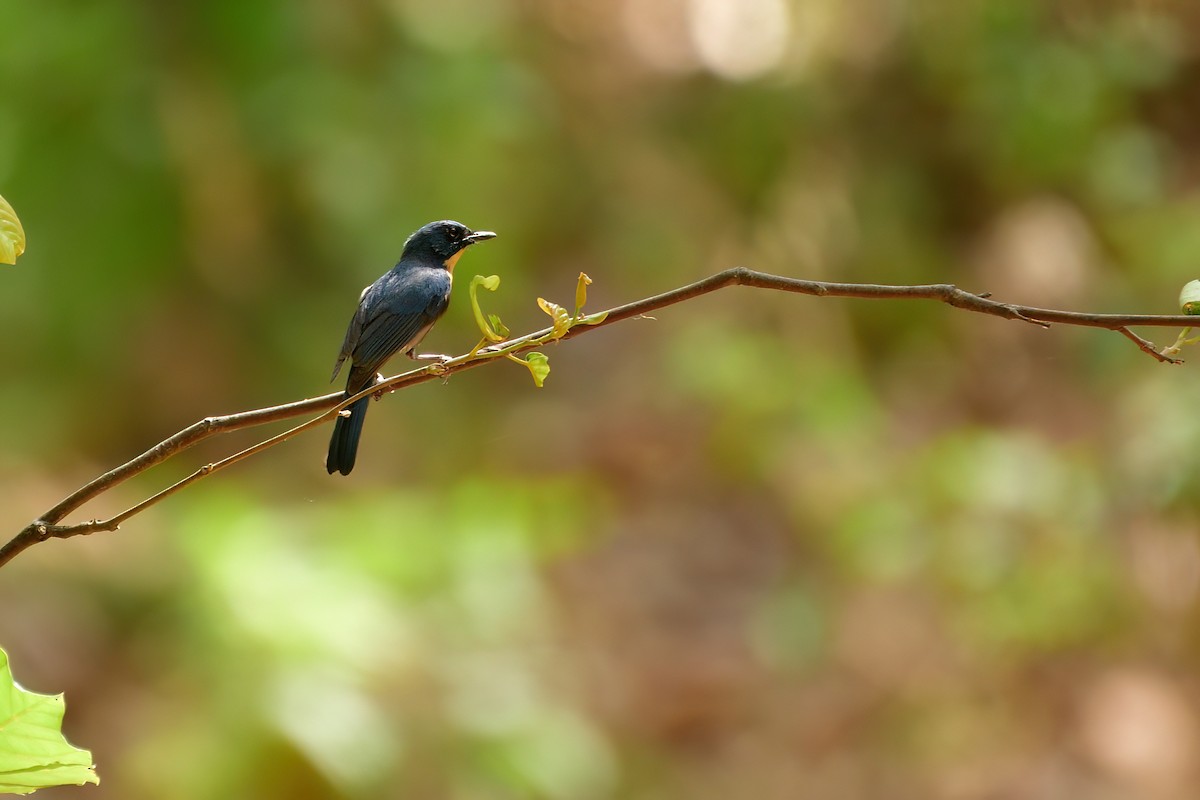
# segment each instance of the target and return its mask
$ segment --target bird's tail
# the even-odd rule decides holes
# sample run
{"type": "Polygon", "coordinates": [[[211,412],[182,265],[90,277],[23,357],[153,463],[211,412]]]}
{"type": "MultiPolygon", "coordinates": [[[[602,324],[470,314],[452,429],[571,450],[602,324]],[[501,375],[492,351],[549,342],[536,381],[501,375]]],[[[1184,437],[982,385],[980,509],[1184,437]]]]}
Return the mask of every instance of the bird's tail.
{"type": "Polygon", "coordinates": [[[354,467],[358,445],[370,399],[369,395],[349,406],[349,416],[337,416],[329,446],[326,464],[328,473],[339,472],[343,475],[348,475],[354,467]]]}

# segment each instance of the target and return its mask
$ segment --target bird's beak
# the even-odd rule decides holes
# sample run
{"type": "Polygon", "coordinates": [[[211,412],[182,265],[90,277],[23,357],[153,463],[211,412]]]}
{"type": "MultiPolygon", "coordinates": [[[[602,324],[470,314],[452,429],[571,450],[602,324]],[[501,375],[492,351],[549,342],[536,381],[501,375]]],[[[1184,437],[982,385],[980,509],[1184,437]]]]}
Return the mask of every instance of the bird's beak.
{"type": "Polygon", "coordinates": [[[463,238],[464,243],[468,245],[495,238],[497,234],[491,231],[476,231],[463,238]]]}

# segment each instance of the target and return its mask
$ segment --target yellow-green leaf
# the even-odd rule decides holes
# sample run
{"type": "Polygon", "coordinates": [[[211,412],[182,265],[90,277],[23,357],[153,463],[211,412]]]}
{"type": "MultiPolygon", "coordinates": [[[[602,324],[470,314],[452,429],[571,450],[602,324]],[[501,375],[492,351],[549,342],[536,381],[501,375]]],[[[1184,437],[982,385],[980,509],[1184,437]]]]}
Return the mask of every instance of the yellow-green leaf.
{"type": "Polygon", "coordinates": [[[586,303],[587,297],[587,286],[593,282],[586,273],[580,271],[576,289],[574,318],[578,318],[582,309],[586,303]]]}
{"type": "Polygon", "coordinates": [[[530,353],[525,359],[510,354],[506,356],[507,359],[524,366],[529,369],[532,377],[537,388],[542,388],[544,383],[545,378],[549,375],[550,369],[547,356],[540,352],[535,351],[530,353]]]}
{"type": "Polygon", "coordinates": [[[25,250],[26,240],[23,228],[13,208],[4,198],[0,195],[0,263],[7,264],[15,264],[17,259],[25,250]]]}
{"type": "Polygon", "coordinates": [[[5,653],[0,649],[0,794],[27,794],[41,788],[71,784],[99,783],[89,752],[70,745],[62,735],[61,728],[65,705],[62,695],[43,695],[26,691],[14,682],[5,653]]]}
{"type": "Polygon", "coordinates": [[[1183,313],[1187,315],[1200,315],[1200,280],[1192,280],[1184,286],[1181,292],[1179,301],[1183,313]]]}
{"type": "Polygon", "coordinates": [[[536,387],[542,388],[545,380],[550,372],[550,368],[547,356],[540,352],[530,352],[526,358],[525,361],[531,373],[536,387]]]}
{"type": "Polygon", "coordinates": [[[538,297],[537,302],[540,308],[551,317],[552,321],[554,338],[558,338],[564,335],[570,329],[570,318],[565,309],[558,305],[546,300],[542,297],[538,297]]]}

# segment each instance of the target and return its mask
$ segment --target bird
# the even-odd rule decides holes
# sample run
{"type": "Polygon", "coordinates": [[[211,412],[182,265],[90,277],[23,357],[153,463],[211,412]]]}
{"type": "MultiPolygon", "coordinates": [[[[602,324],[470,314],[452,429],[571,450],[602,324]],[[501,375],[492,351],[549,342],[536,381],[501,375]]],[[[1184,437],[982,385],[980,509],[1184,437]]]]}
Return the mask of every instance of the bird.
{"type": "MultiPolygon", "coordinates": [[[[351,362],[344,396],[348,398],[372,386],[385,362],[402,352],[415,359],[425,357],[414,354],[414,349],[447,309],[451,292],[453,270],[465,248],[496,237],[492,231],[475,231],[456,221],[442,220],[425,224],[406,240],[400,259],[393,268],[363,290],[348,327],[330,381],[335,381],[345,361],[351,362]]],[[[357,401],[336,418],[326,461],[327,472],[348,475],[353,469],[370,395],[357,401]]],[[[442,356],[427,356],[438,360],[442,356]]]]}

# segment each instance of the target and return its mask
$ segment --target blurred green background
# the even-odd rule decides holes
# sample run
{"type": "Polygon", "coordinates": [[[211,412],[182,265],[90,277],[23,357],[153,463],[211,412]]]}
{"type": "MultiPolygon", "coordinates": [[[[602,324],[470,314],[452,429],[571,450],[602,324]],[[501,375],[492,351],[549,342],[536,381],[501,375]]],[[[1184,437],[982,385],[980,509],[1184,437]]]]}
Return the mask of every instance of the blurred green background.
{"type": "MultiPolygon", "coordinates": [[[[735,288],[549,348],[553,373],[540,391],[516,365],[498,364],[398,393],[373,406],[357,470],[345,481],[323,472],[327,428],[300,437],[172,497],[113,533],[39,545],[0,571],[0,641],[26,687],[68,694],[67,735],[95,753],[102,786],[45,791],[44,797],[147,798],[646,798],[1187,798],[1200,778],[1200,418],[1195,367],[1163,367],[1111,332],[1025,326],[929,304],[816,299],[735,288]]],[[[477,340],[462,279],[496,272],[504,285],[484,301],[517,333],[545,324],[536,296],[570,304],[578,271],[591,274],[593,310],[668,289],[736,264],[806,278],[893,283],[952,282],[1014,302],[1084,310],[1173,313],[1180,285],[1200,275],[1200,6],[1180,0],[398,0],[14,1],[5,4],[0,67],[0,191],[20,213],[30,244],[18,266],[0,271],[0,329],[7,379],[0,386],[0,517],[7,537],[70,490],[201,417],[321,395],[359,289],[389,267],[413,228],[447,216],[501,235],[463,258],[452,308],[422,349],[463,353],[477,340]]],[[[209,443],[105,496],[79,518],[110,514],[254,438],[253,432],[209,443]]],[[[1162,347],[1176,332],[1144,331],[1162,347]]]]}

